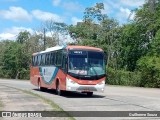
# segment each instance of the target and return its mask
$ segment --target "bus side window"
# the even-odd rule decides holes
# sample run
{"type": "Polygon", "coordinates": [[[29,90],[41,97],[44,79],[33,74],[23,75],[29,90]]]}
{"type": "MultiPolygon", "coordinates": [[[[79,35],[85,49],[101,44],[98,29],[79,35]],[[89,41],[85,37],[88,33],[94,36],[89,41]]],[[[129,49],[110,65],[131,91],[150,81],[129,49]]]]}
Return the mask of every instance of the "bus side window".
{"type": "Polygon", "coordinates": [[[62,54],[62,68],[66,73],[67,71],[67,64],[66,66],[67,62],[67,54],[65,50],[64,50],[62,54]]]}
{"type": "Polygon", "coordinates": [[[54,54],[54,64],[56,67],[57,63],[57,51],[55,51],[54,54]]]}
{"type": "Polygon", "coordinates": [[[41,57],[41,55],[38,55],[38,67],[40,65],[41,57]]]}
{"type": "Polygon", "coordinates": [[[42,65],[45,65],[45,54],[43,54],[42,59],[42,65]]]}
{"type": "Polygon", "coordinates": [[[48,60],[48,65],[50,65],[50,52],[48,55],[48,59],[47,62],[48,60]]]}
{"type": "Polygon", "coordinates": [[[34,56],[32,56],[32,66],[34,66],[34,56]]]}
{"type": "Polygon", "coordinates": [[[34,56],[34,66],[36,66],[36,56],[34,56]]]}
{"type": "Polygon", "coordinates": [[[57,67],[58,57],[58,52],[56,50],[55,55],[55,59],[54,63],[57,67]]]}
{"type": "Polygon", "coordinates": [[[50,53],[47,53],[45,57],[45,65],[50,65],[50,53]]]}
{"type": "Polygon", "coordinates": [[[62,51],[60,51],[56,53],[56,65],[60,67],[62,66],[62,51]]]}
{"type": "Polygon", "coordinates": [[[39,55],[37,55],[36,66],[38,66],[39,62],[39,55]]]}
{"type": "Polygon", "coordinates": [[[53,54],[52,61],[54,66],[55,64],[56,60],[55,62],[56,58],[56,55],[54,51],[53,54]]]}
{"type": "Polygon", "coordinates": [[[52,53],[50,53],[50,65],[52,65],[52,53]]]}
{"type": "Polygon", "coordinates": [[[53,65],[54,65],[54,61],[55,55],[53,51],[51,54],[50,60],[50,64],[53,65]]]}
{"type": "Polygon", "coordinates": [[[47,65],[47,60],[48,54],[45,54],[45,65],[47,65]]]}
{"type": "Polygon", "coordinates": [[[36,57],[36,67],[38,64],[38,54],[36,57]]]}
{"type": "Polygon", "coordinates": [[[45,57],[45,65],[47,65],[47,60],[48,54],[46,54],[45,57]]]}
{"type": "Polygon", "coordinates": [[[37,66],[37,60],[38,56],[35,56],[34,65],[37,66]]]}
{"type": "Polygon", "coordinates": [[[36,56],[34,56],[34,62],[33,64],[35,67],[36,63],[36,56]]]}
{"type": "Polygon", "coordinates": [[[42,64],[43,56],[42,58],[43,54],[42,56],[41,54],[40,65],[42,65],[42,64]]]}

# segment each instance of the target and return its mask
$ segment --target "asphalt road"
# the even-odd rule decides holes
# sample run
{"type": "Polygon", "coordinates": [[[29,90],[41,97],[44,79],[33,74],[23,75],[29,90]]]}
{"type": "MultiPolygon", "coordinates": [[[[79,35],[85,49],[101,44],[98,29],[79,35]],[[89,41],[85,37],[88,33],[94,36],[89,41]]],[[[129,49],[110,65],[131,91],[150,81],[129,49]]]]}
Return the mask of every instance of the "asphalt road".
{"type": "MultiPolygon", "coordinates": [[[[130,87],[118,86],[114,86],[106,85],[106,87],[104,93],[94,93],[93,97],[88,97],[84,94],[65,92],[63,96],[60,96],[56,95],[54,91],[49,90],[45,92],[38,91],[36,86],[34,86],[29,82],[31,81],[15,80],[10,80],[0,79],[0,86],[5,86],[9,87],[9,86],[21,89],[28,90],[41,95],[51,100],[52,100],[62,108],[67,111],[160,111],[160,89],[146,88],[130,87]]],[[[154,119],[160,119],[160,117],[158,118],[149,118],[139,117],[135,119],[149,119],[147,120],[154,119]]],[[[77,119],[83,119],[83,117],[79,118],[77,119]]],[[[133,117],[129,118],[133,120],[133,117]]],[[[89,119],[94,119],[92,118],[86,118],[89,119]]],[[[122,118],[125,119],[130,119],[128,118],[122,118]]],[[[105,118],[100,118],[103,119],[107,119],[105,118]]]]}

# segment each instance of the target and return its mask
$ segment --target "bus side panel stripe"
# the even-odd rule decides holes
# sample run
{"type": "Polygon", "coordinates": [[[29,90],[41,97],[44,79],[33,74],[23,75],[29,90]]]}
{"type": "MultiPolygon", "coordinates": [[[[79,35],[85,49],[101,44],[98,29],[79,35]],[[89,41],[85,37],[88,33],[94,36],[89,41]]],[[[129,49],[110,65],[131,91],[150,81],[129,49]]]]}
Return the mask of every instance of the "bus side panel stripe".
{"type": "Polygon", "coordinates": [[[50,76],[48,75],[47,77],[45,74],[45,70],[43,70],[50,67],[39,67],[39,71],[43,81],[47,84],[51,84],[57,75],[59,69],[56,67],[55,67],[54,71],[50,71],[52,72],[50,76]],[[47,79],[48,76],[49,79],[47,79]]]}

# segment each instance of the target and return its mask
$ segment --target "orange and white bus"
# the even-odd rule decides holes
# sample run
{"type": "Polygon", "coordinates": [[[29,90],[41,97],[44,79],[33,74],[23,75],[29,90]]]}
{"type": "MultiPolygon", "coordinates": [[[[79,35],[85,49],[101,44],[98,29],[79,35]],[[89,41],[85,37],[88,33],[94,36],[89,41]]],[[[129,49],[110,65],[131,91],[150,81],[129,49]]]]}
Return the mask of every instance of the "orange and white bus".
{"type": "Polygon", "coordinates": [[[51,89],[55,89],[57,94],[61,95],[62,91],[76,91],[84,93],[87,93],[88,96],[92,96],[95,91],[103,92],[104,91],[106,75],[105,74],[105,55],[103,50],[99,48],[84,46],[77,46],[73,45],[75,46],[65,46],[67,47],[57,46],[49,48],[48,48],[44,51],[33,53],[32,58],[32,64],[30,70],[30,80],[32,84],[38,86],[39,90],[51,89]]]}

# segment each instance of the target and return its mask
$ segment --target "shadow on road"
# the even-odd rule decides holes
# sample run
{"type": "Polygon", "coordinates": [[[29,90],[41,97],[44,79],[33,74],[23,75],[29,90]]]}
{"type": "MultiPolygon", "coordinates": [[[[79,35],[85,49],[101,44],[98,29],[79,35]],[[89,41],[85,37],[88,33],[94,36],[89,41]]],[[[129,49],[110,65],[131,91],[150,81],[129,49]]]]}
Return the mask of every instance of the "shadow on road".
{"type": "MultiPolygon", "coordinates": [[[[74,92],[64,91],[63,92],[61,96],[63,97],[70,98],[103,98],[107,96],[98,95],[96,94],[97,95],[93,94],[93,96],[89,97],[91,96],[87,96],[87,94],[78,92],[74,92]]],[[[36,91],[43,92],[56,95],[56,91],[54,90],[48,89],[44,91],[40,91],[37,89],[32,89],[36,91]]]]}

